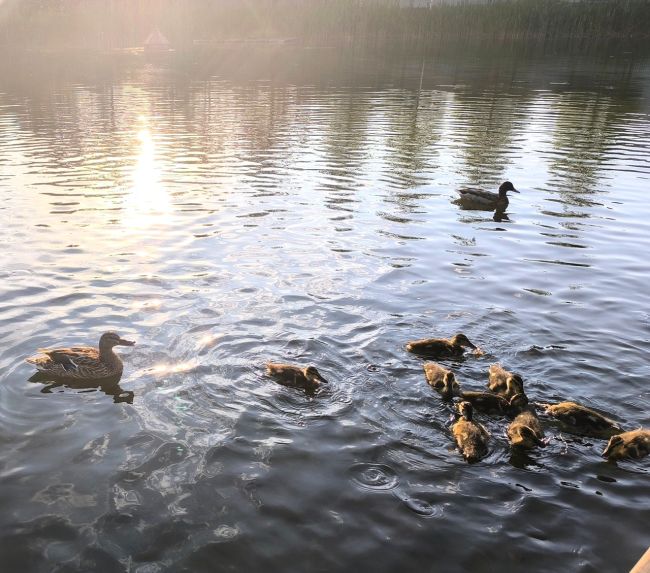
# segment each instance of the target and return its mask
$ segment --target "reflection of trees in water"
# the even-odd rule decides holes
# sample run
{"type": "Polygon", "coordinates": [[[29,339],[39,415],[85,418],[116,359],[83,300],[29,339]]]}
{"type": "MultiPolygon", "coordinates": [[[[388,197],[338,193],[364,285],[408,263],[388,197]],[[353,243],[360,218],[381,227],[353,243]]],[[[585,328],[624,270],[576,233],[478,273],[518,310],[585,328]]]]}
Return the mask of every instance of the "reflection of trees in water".
{"type": "Polygon", "coordinates": [[[489,91],[480,93],[459,91],[455,95],[454,103],[451,112],[455,126],[456,141],[461,144],[461,150],[466,166],[464,172],[466,183],[484,186],[488,183],[498,186],[512,161],[511,156],[517,145],[517,138],[525,129],[525,118],[519,115],[519,110],[525,107],[529,97],[507,96],[498,91],[489,91]]]}
{"type": "Polygon", "coordinates": [[[554,151],[548,163],[549,177],[548,186],[561,194],[565,205],[588,205],[592,203],[583,195],[593,193],[598,182],[603,177],[602,166],[612,148],[616,143],[613,139],[620,130],[621,113],[618,104],[614,103],[611,97],[600,94],[580,93],[566,93],[557,99],[553,108],[555,115],[555,125],[553,130],[552,147],[554,151]]]}

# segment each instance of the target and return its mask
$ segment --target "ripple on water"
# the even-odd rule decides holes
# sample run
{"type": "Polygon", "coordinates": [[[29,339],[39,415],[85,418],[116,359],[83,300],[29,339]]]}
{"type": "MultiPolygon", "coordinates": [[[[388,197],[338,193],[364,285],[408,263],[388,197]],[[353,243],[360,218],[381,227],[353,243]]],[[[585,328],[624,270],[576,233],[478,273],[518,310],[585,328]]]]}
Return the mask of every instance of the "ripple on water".
{"type": "Polygon", "coordinates": [[[353,483],[363,488],[380,491],[389,490],[397,486],[399,482],[399,478],[396,472],[389,466],[383,464],[365,463],[359,463],[352,466],[349,471],[353,483]]]}

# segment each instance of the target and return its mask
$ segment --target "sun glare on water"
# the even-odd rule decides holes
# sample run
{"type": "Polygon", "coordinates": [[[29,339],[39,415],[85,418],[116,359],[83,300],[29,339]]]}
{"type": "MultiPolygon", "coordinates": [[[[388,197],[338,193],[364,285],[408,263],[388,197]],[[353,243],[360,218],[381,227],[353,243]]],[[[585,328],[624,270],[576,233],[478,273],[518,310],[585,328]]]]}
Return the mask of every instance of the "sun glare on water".
{"type": "Polygon", "coordinates": [[[137,155],[137,161],[132,175],[132,179],[125,205],[125,210],[124,225],[131,228],[141,228],[164,223],[168,220],[172,209],[168,193],[161,181],[161,171],[156,159],[156,144],[149,128],[142,128],[137,135],[139,145],[137,155]]]}

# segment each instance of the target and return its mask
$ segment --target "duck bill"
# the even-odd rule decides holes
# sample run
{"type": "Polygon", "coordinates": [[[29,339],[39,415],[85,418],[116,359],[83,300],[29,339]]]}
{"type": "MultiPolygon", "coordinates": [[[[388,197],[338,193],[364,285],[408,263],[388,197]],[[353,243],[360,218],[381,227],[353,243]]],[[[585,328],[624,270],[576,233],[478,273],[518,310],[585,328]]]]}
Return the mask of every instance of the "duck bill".
{"type": "Polygon", "coordinates": [[[602,451],[601,457],[608,459],[613,449],[609,443],[603,452],[602,451]]]}
{"type": "Polygon", "coordinates": [[[470,348],[476,350],[478,347],[468,340],[465,344],[465,346],[470,348]]]}
{"type": "Polygon", "coordinates": [[[520,193],[520,191],[514,188],[510,191],[512,191],[518,193],[520,193]]]}
{"type": "Polygon", "coordinates": [[[127,346],[131,346],[135,345],[135,341],[130,341],[125,339],[121,339],[120,337],[118,344],[118,345],[127,346]]]}
{"type": "Polygon", "coordinates": [[[318,380],[320,382],[325,384],[329,384],[328,380],[327,380],[324,378],[319,374],[313,377],[318,380]]]}

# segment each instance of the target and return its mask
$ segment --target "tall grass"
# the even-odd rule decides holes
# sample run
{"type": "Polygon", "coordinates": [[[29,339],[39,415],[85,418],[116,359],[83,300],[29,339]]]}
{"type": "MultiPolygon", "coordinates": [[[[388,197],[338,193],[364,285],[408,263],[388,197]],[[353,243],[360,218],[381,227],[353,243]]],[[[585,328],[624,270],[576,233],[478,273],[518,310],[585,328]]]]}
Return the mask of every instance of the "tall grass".
{"type": "Polygon", "coordinates": [[[189,46],[196,40],[215,40],[291,37],[310,45],[369,44],[373,45],[394,44],[427,46],[451,39],[459,40],[476,38],[493,40],[525,39],[586,38],[595,40],[626,37],[643,38],[650,36],[650,2],[646,0],[493,0],[487,3],[440,4],[430,8],[402,8],[398,0],[82,0],[6,0],[0,4],[0,43],[17,45],[78,46],[105,48],[140,45],[151,28],[158,25],[176,46],[189,46]]]}

